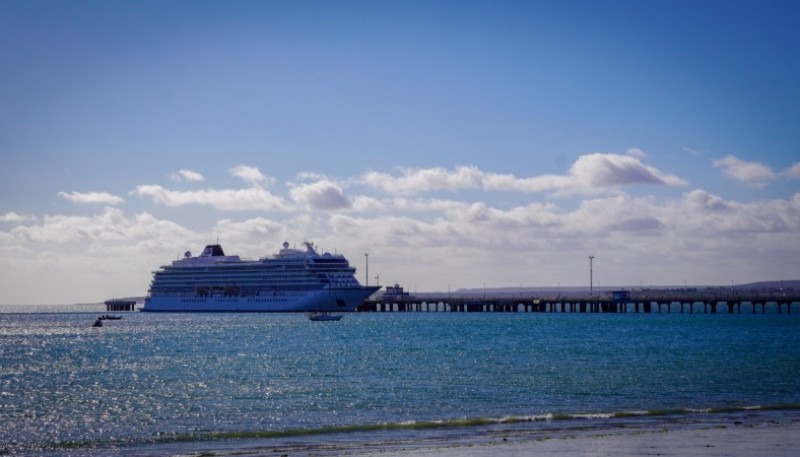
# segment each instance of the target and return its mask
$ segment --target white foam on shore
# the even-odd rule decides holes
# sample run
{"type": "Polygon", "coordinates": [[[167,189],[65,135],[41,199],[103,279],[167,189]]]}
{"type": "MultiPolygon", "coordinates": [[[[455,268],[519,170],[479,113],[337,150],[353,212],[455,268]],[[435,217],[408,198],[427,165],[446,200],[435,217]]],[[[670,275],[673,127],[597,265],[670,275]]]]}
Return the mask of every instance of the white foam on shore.
{"type": "Polygon", "coordinates": [[[517,440],[500,438],[496,441],[483,443],[450,443],[432,446],[410,446],[404,449],[373,449],[363,452],[349,450],[346,455],[364,457],[473,457],[484,456],[517,457],[535,455],[539,457],[561,457],[566,455],[581,457],[630,457],[648,455],[749,457],[755,455],[766,457],[792,457],[800,455],[800,421],[776,423],[768,422],[749,423],[738,421],[729,425],[711,424],[686,428],[677,427],[655,428],[633,431],[620,429],[554,438],[544,437],[517,440]]]}

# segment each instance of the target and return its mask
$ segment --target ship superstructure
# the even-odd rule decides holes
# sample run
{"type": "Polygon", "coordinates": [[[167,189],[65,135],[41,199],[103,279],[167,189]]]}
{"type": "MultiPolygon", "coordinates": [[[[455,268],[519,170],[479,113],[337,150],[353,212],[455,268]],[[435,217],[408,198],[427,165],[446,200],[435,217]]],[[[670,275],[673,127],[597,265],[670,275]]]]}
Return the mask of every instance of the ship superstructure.
{"type": "Polygon", "coordinates": [[[180,259],[155,271],[142,311],[191,312],[296,312],[319,311],[354,311],[359,304],[380,288],[361,286],[355,276],[355,269],[342,254],[318,253],[312,243],[304,242],[305,250],[289,248],[289,243],[284,243],[278,254],[256,260],[243,259],[236,255],[226,255],[219,244],[208,245],[199,256],[193,256],[188,252],[180,259]]]}

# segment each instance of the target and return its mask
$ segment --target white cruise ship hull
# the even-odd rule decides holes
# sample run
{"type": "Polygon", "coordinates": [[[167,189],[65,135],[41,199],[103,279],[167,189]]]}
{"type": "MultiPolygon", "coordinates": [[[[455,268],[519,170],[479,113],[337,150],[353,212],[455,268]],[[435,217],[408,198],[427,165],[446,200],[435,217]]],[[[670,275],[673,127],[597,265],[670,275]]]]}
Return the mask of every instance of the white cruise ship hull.
{"type": "Polygon", "coordinates": [[[192,296],[175,297],[165,296],[147,297],[141,311],[146,312],[306,312],[319,311],[346,312],[355,311],[359,305],[380,287],[349,287],[347,288],[333,288],[314,290],[285,290],[260,293],[255,296],[208,296],[204,297],[192,296]]]}

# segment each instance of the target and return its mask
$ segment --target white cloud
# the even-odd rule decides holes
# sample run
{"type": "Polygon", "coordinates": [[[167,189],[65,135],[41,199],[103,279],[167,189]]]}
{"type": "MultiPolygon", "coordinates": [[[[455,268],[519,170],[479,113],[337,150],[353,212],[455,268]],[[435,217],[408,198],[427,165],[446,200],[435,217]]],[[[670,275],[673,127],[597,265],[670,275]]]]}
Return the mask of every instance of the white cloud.
{"type": "Polygon", "coordinates": [[[177,172],[172,174],[171,177],[172,180],[178,182],[185,180],[188,181],[197,182],[205,180],[205,177],[200,173],[184,169],[182,169],[177,172]]]}
{"type": "Polygon", "coordinates": [[[151,277],[150,273],[159,265],[167,263],[188,242],[202,238],[172,221],[160,220],[145,212],[130,217],[117,208],[107,207],[102,212],[91,216],[55,215],[42,217],[40,222],[18,226],[8,232],[0,232],[0,253],[17,253],[12,257],[0,255],[0,270],[10,273],[0,276],[0,300],[4,303],[30,304],[49,303],[96,302],[115,296],[144,295],[151,277]]]}
{"type": "MultiPolygon", "coordinates": [[[[244,189],[209,189],[185,191],[181,190],[171,190],[159,185],[139,185],[129,194],[150,198],[156,203],[173,207],[187,205],[203,205],[226,211],[262,210],[267,211],[287,211],[291,209],[285,204],[284,199],[271,193],[263,188],[262,184],[271,183],[272,179],[265,176],[255,167],[240,165],[229,169],[230,174],[243,180],[252,186],[244,189]]],[[[180,170],[173,178],[198,181],[205,178],[198,173],[187,170],[180,170]]]]}
{"type": "Polygon", "coordinates": [[[725,175],[733,179],[740,181],[757,188],[762,188],[770,181],[775,179],[776,175],[769,167],[761,163],[755,162],[746,162],[732,155],[729,155],[721,159],[713,161],[713,166],[721,169],[725,175]]]}
{"type": "MultiPolygon", "coordinates": [[[[275,252],[283,241],[290,240],[293,235],[289,235],[286,222],[272,220],[260,217],[244,220],[224,219],[217,221],[212,231],[218,238],[227,253],[240,255],[251,258],[259,258],[275,252]]],[[[203,246],[199,245],[189,249],[198,249],[203,246]]]]}
{"type": "Polygon", "coordinates": [[[800,178],[800,162],[795,163],[789,167],[779,172],[775,172],[767,165],[757,162],[749,162],[742,160],[734,156],[730,155],[713,162],[714,167],[722,169],[723,173],[730,178],[743,182],[755,188],[764,188],[769,182],[779,178],[790,179],[796,179],[800,178]]]}
{"type": "Polygon", "coordinates": [[[3,215],[0,215],[0,222],[21,222],[27,219],[26,218],[26,217],[20,215],[14,212],[9,212],[3,215]]]}
{"type": "Polygon", "coordinates": [[[341,186],[327,179],[322,179],[313,183],[295,184],[289,191],[291,198],[296,202],[303,205],[310,210],[331,210],[346,209],[351,207],[351,203],[343,196],[341,186]]]}
{"type": "Polygon", "coordinates": [[[446,214],[453,213],[459,213],[465,211],[469,208],[470,203],[453,200],[437,199],[421,199],[395,198],[388,201],[389,209],[393,211],[412,212],[441,212],[446,214]]]}
{"type": "Polygon", "coordinates": [[[284,211],[289,209],[281,198],[260,187],[254,187],[243,189],[211,189],[188,191],[180,191],[170,190],[158,185],[140,185],[131,193],[139,196],[150,197],[154,202],[172,207],[193,204],[210,206],[219,210],[228,211],[262,210],[267,211],[284,211]]]}
{"type": "Polygon", "coordinates": [[[392,194],[407,195],[438,190],[445,190],[454,191],[462,189],[480,188],[485,174],[475,166],[458,166],[453,172],[440,167],[425,169],[418,169],[404,168],[400,170],[401,176],[397,178],[386,173],[372,171],[365,174],[362,178],[362,182],[372,187],[381,189],[392,194]]]}
{"type": "Polygon", "coordinates": [[[321,174],[312,172],[301,172],[297,174],[297,181],[317,181],[325,179],[330,179],[325,175],[321,174]]]}
{"type": "Polygon", "coordinates": [[[670,186],[686,186],[686,181],[674,175],[663,173],[654,167],[642,163],[640,159],[644,154],[641,150],[631,149],[628,155],[597,153],[580,156],[571,167],[567,175],[544,175],[527,178],[519,178],[509,174],[487,173],[473,166],[459,166],[451,171],[441,168],[419,169],[402,169],[398,177],[375,171],[366,173],[361,179],[362,183],[395,195],[409,195],[438,190],[456,191],[464,189],[481,189],[489,191],[507,191],[534,192],[551,191],[561,193],[589,193],[601,191],[617,190],[625,185],[638,184],[648,184],[670,186]]]}
{"type": "MultiPolygon", "coordinates": [[[[131,215],[111,206],[92,216],[53,215],[0,232],[0,253],[28,253],[15,265],[37,281],[25,287],[24,277],[0,278],[0,290],[23,289],[19,296],[37,297],[36,302],[60,300],[102,299],[106,295],[145,294],[151,271],[188,250],[195,251],[218,237],[228,253],[252,258],[273,253],[282,241],[297,242],[307,239],[347,255],[362,275],[361,254],[370,251],[370,273],[386,280],[418,284],[421,290],[443,290],[451,280],[455,286],[535,284],[540,285],[583,283],[586,253],[596,254],[596,279],[606,284],[681,283],[686,279],[694,283],[728,282],[731,278],[760,279],[791,270],[800,256],[800,192],[787,200],[779,199],[745,203],[725,199],[697,188],[676,198],[634,197],[622,193],[586,199],[570,210],[552,203],[531,202],[504,209],[488,202],[397,197],[380,200],[369,197],[355,197],[353,205],[371,209],[362,213],[297,212],[289,219],[252,218],[243,220],[226,217],[204,231],[190,230],[176,221],[160,219],[146,212],[131,215]]],[[[0,269],[12,266],[0,256],[0,269]]],[[[7,293],[0,300],[12,300],[7,293]]]]}
{"type": "Polygon", "coordinates": [[[606,284],[628,285],[651,281],[678,284],[687,279],[694,283],[726,283],[730,278],[751,279],[767,278],[797,262],[789,260],[800,254],[800,193],[791,199],[744,203],[725,200],[702,190],[693,190],[678,198],[632,197],[624,194],[585,200],[574,210],[536,203],[503,210],[484,203],[396,199],[389,212],[366,217],[339,214],[331,215],[330,224],[336,239],[355,240],[353,252],[361,252],[364,245],[370,246],[370,271],[380,272],[383,278],[404,278],[442,289],[451,278],[473,286],[484,281],[505,285],[516,284],[517,278],[530,278],[542,285],[555,285],[558,281],[581,279],[586,255],[594,252],[605,265],[606,284]],[[392,260],[380,265],[380,257],[392,260]],[[775,268],[770,261],[784,266],[775,268]],[[407,210],[418,211],[412,217],[407,210]]]}
{"type": "Polygon", "coordinates": [[[244,165],[240,165],[232,168],[229,171],[230,174],[239,178],[252,185],[261,185],[261,184],[269,181],[267,177],[262,174],[258,168],[244,165]]]}
{"type": "MultiPolygon", "coordinates": [[[[708,283],[744,279],[769,279],[800,267],[795,259],[800,258],[800,192],[790,198],[741,203],[697,188],[673,197],[632,196],[622,191],[624,185],[649,183],[661,186],[680,186],[686,182],[644,163],[645,154],[630,150],[625,154],[589,154],[579,157],[565,174],[526,177],[487,172],[472,166],[403,170],[395,174],[371,172],[358,179],[338,181],[320,173],[301,173],[278,194],[266,190],[259,184],[269,180],[253,167],[235,167],[229,171],[251,185],[245,188],[178,191],[155,185],[140,185],[131,193],[165,206],[202,205],[222,211],[277,211],[277,216],[238,219],[236,214],[204,211],[218,222],[197,230],[185,227],[182,220],[164,220],[145,212],[132,215],[109,205],[95,215],[46,215],[35,218],[10,212],[0,216],[0,237],[0,253],[9,258],[25,257],[16,267],[0,254],[0,270],[17,268],[27,274],[0,278],[0,290],[25,289],[17,296],[43,296],[35,301],[64,300],[47,291],[78,297],[88,293],[114,295],[145,294],[151,271],[189,250],[194,251],[219,238],[228,253],[252,258],[273,253],[284,240],[295,244],[305,239],[347,255],[354,264],[370,251],[370,273],[385,280],[419,284],[421,290],[441,290],[451,281],[457,286],[534,284],[582,283],[587,253],[596,254],[596,280],[620,285],[679,282],[708,283]],[[490,191],[586,194],[592,197],[544,202],[535,197],[520,201],[520,195],[492,195],[490,191]],[[385,195],[346,195],[359,183],[386,191],[385,195]],[[431,198],[428,191],[484,190],[450,198],[431,198]],[[25,277],[40,279],[24,286],[25,277]]],[[[800,171],[799,163],[778,174],[784,178],[800,171]]],[[[61,194],[68,199],[89,194],[61,194]]],[[[12,300],[7,292],[0,301],[12,300]]]]}
{"type": "Polygon", "coordinates": [[[714,195],[702,190],[697,189],[684,194],[685,203],[689,206],[690,214],[704,214],[713,213],[730,209],[728,205],[721,197],[714,195]]]}
{"type": "Polygon", "coordinates": [[[125,238],[124,233],[131,224],[120,209],[111,207],[106,207],[103,213],[92,216],[84,216],[64,215],[44,216],[39,224],[17,226],[11,230],[11,234],[16,238],[22,241],[36,243],[64,243],[78,241],[107,240],[119,240],[125,238]]]}
{"type": "Polygon", "coordinates": [[[638,148],[631,148],[626,151],[628,155],[629,155],[638,159],[643,159],[647,156],[645,152],[642,150],[638,148]]]}
{"type": "Polygon", "coordinates": [[[581,156],[572,166],[569,175],[572,179],[572,185],[582,189],[612,188],[632,184],[650,184],[672,186],[683,186],[687,183],[676,176],[663,173],[651,166],[643,164],[639,158],[632,156],[625,156],[616,154],[595,153],[581,156]]]}
{"type": "Polygon", "coordinates": [[[702,155],[702,152],[688,147],[683,147],[683,150],[691,155],[696,157],[702,155]]]}
{"type": "Polygon", "coordinates": [[[57,195],[74,203],[85,204],[99,203],[113,205],[124,203],[122,198],[112,194],[104,192],[91,192],[85,193],[73,192],[69,193],[63,192],[59,192],[57,195]]]}
{"type": "Polygon", "coordinates": [[[800,178],[800,162],[798,162],[793,165],[782,172],[781,174],[786,177],[790,179],[796,179],[800,178]]]}
{"type": "Polygon", "coordinates": [[[382,211],[386,209],[386,204],[382,201],[373,197],[360,195],[352,198],[351,207],[353,210],[358,212],[373,213],[382,211]]]}

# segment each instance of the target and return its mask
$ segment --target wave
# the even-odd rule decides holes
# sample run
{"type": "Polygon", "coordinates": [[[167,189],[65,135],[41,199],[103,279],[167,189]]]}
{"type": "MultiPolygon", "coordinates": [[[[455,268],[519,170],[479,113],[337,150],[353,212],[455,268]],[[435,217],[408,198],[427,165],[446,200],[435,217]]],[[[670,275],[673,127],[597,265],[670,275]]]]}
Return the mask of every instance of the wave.
{"type": "MultiPolygon", "coordinates": [[[[715,415],[760,412],[800,411],[800,404],[784,404],[744,406],[732,406],[705,408],[676,408],[629,411],[575,413],[548,413],[539,415],[521,416],[461,418],[424,421],[411,421],[327,426],[316,428],[302,428],[274,430],[212,431],[208,430],[179,434],[165,434],[155,437],[140,439],[115,439],[60,442],[43,445],[25,446],[29,450],[37,449],[54,451],[70,449],[116,449],[146,445],[231,440],[260,440],[305,437],[319,437],[336,434],[342,435],[359,433],[417,431],[444,429],[454,430],[481,427],[535,423],[555,424],[565,422],[576,423],[577,427],[612,426],[617,419],[698,415],[715,415]]],[[[0,448],[0,455],[5,454],[0,448]]],[[[564,429],[572,428],[567,425],[564,429]]]]}
{"type": "Polygon", "coordinates": [[[694,414],[711,414],[734,413],[739,413],[751,411],[789,411],[800,410],[800,404],[777,404],[775,405],[734,406],[703,408],[687,408],[659,409],[640,411],[624,411],[613,413],[613,417],[619,418],[628,417],[647,416],[651,417],[660,416],[668,416],[694,414]]]}

